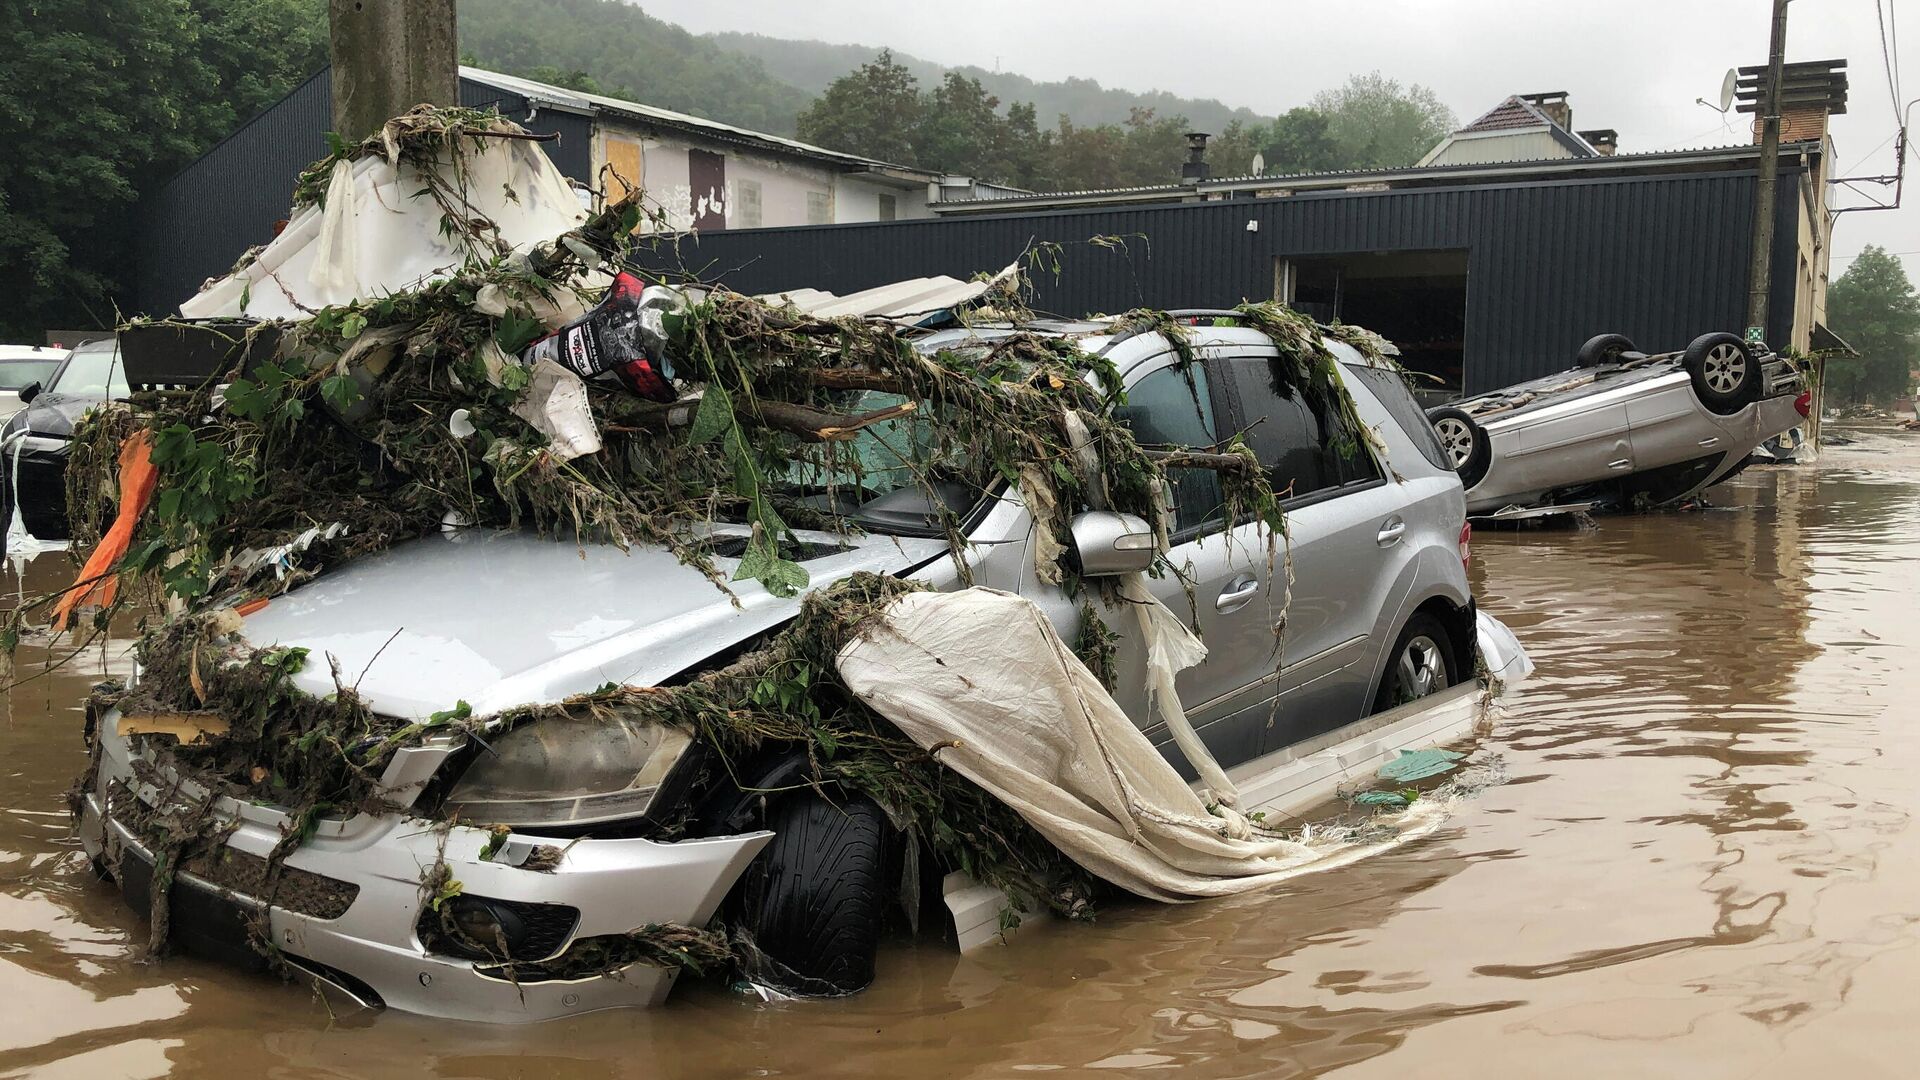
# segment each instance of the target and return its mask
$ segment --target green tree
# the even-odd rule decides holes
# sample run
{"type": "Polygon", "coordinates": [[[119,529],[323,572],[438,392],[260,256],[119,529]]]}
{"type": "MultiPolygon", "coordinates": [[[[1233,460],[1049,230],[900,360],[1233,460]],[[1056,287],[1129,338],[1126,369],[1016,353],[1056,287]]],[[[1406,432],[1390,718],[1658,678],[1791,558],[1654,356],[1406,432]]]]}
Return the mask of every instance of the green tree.
{"type": "Polygon", "coordinates": [[[9,150],[0,155],[0,295],[0,340],[32,341],[46,328],[105,327],[116,321],[113,297],[131,258],[132,215],[138,198],[257,111],[281,96],[325,62],[325,0],[23,0],[0,9],[0,137],[9,150]]]}
{"type": "Polygon", "coordinates": [[[0,195],[0,295],[0,338],[31,341],[48,325],[102,326],[113,321],[114,266],[126,255],[126,212],[137,196],[137,182],[164,163],[185,159],[224,112],[212,99],[217,77],[194,51],[196,18],[185,0],[29,0],[0,17],[0,54],[7,75],[0,83],[0,195]]]}
{"type": "Polygon", "coordinates": [[[1328,118],[1327,134],[1342,168],[1388,168],[1412,165],[1458,125],[1454,114],[1427,88],[1417,85],[1403,85],[1376,72],[1353,76],[1340,88],[1321,92],[1312,101],[1313,108],[1328,118]]]}
{"type": "Polygon", "coordinates": [[[921,164],[916,142],[925,109],[915,77],[904,66],[895,62],[890,51],[884,50],[871,62],[833,82],[822,96],[799,115],[797,124],[800,139],[826,147],[907,166],[921,164]]]}
{"type": "MultiPolygon", "coordinates": [[[[1359,167],[1359,162],[1343,157],[1331,133],[1332,118],[1317,109],[1305,106],[1293,108],[1266,127],[1265,157],[1268,173],[1278,175],[1316,172],[1359,167]]],[[[1451,131],[1452,125],[1450,118],[1445,126],[1451,131]]]]}
{"type": "Polygon", "coordinates": [[[1269,122],[1245,124],[1238,120],[1231,121],[1209,144],[1209,158],[1216,178],[1250,175],[1255,154],[1263,160],[1265,176],[1314,172],[1353,167],[1353,163],[1342,158],[1329,133],[1330,121],[1327,115],[1309,107],[1297,107],[1269,122]]]}
{"type": "Polygon", "coordinates": [[[1899,259],[1879,246],[1869,244],[1829,289],[1827,301],[1828,325],[1859,352],[1859,357],[1834,357],[1824,365],[1824,387],[1829,399],[1841,402],[1875,401],[1883,403],[1908,393],[1912,385],[1911,373],[1920,350],[1920,299],[1899,259]]]}
{"type": "Polygon", "coordinates": [[[280,99],[292,88],[327,65],[329,46],[327,0],[190,0],[198,19],[195,55],[211,68],[215,81],[214,99],[226,113],[216,122],[215,139],[280,99]]]}
{"type": "Polygon", "coordinates": [[[796,114],[810,95],[770,75],[758,60],[728,50],[620,0],[458,0],[458,27],[462,52],[483,68],[545,81],[544,74],[560,74],[562,84],[777,134],[793,134],[796,114]],[[576,83],[574,73],[584,74],[593,86],[576,83]]]}

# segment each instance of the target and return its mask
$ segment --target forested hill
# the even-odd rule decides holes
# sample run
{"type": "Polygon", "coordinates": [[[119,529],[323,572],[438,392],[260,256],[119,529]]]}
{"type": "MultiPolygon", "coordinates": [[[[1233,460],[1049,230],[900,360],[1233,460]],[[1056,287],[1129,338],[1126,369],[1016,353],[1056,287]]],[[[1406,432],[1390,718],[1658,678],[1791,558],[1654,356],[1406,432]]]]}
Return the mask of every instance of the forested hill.
{"type": "MultiPolygon", "coordinates": [[[[1032,103],[1041,126],[1052,126],[1063,113],[1079,125],[1123,124],[1136,108],[1152,108],[1158,116],[1185,116],[1195,129],[1219,134],[1233,119],[1249,126],[1266,119],[1250,109],[1231,107],[1215,99],[1191,99],[1160,91],[1135,91],[1106,87],[1091,79],[1070,78],[1063,81],[1038,81],[1023,75],[968,66],[952,68],[895,50],[892,57],[926,86],[938,85],[950,70],[975,80],[1002,102],[1032,103]]],[[[881,47],[776,38],[750,33],[726,32],[703,35],[703,39],[731,53],[753,59],[770,75],[813,96],[822,93],[832,81],[873,60],[881,47]]]]}
{"type": "Polygon", "coordinates": [[[797,116],[817,94],[817,89],[803,90],[769,73],[757,59],[739,54],[618,0],[460,0],[457,12],[463,58],[485,68],[625,98],[770,133],[792,136],[797,116]]]}
{"type": "MultiPolygon", "coordinates": [[[[776,134],[794,135],[797,115],[835,80],[873,60],[882,47],[784,39],[734,32],[697,35],[620,0],[460,0],[459,17],[462,52],[480,66],[615,95],[776,134]]],[[[1218,133],[1236,119],[1249,126],[1266,119],[1245,108],[1232,108],[1216,100],[1185,98],[1159,91],[1140,92],[1106,87],[1093,80],[1037,81],[1027,76],[972,67],[953,68],[895,51],[893,58],[928,88],[940,84],[950,69],[977,81],[1003,104],[1032,103],[1040,126],[1052,127],[1063,113],[1082,126],[1125,123],[1136,109],[1152,109],[1158,117],[1184,116],[1196,128],[1218,133]]]]}

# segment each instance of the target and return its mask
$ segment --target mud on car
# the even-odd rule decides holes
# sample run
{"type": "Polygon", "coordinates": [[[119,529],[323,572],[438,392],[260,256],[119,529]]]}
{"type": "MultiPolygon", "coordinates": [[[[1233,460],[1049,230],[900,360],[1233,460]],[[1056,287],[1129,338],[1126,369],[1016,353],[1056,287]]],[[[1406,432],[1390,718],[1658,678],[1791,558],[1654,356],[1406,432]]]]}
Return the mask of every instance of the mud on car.
{"type": "MultiPolygon", "coordinates": [[[[877,803],[837,781],[800,747],[775,745],[735,760],[673,727],[548,717],[503,732],[433,731],[394,753],[377,779],[381,809],[323,816],[289,853],[285,838],[301,825],[273,799],[236,799],[169,765],[164,742],[133,736],[120,709],[94,716],[95,768],[78,800],[79,833],[96,865],[140,908],[170,881],[172,938],[181,947],[252,965],[280,962],[370,1002],[435,1016],[517,1022],[662,1001],[684,965],[650,963],[632,950],[637,928],[725,923],[747,931],[771,981],[795,992],[851,993],[872,981],[879,940],[901,907],[904,879],[932,898],[948,865],[908,844],[877,803]],[[143,841],[161,807],[198,806],[220,840],[165,867],[143,841]]],[[[1273,559],[1259,521],[1233,517],[1214,470],[1172,468],[1166,561],[1181,572],[1147,580],[1155,595],[1198,622],[1210,656],[1179,677],[1179,698],[1209,750],[1228,768],[1287,757],[1288,748],[1473,679],[1479,659],[1461,482],[1396,369],[1336,339],[1321,341],[1367,435],[1324,398],[1274,380],[1275,342],[1228,311],[1195,316],[1181,340],[1108,322],[1050,322],[937,330],[914,343],[923,353],[984,348],[1015,332],[1073,341],[1112,370],[1126,392],[1113,412],[1144,446],[1206,450],[1241,431],[1283,500],[1291,539],[1286,561],[1273,559]],[[1276,572],[1295,578],[1276,654],[1276,572]]],[[[452,701],[475,716],[566,699],[607,683],[668,687],[733,663],[790,622],[805,601],[736,578],[730,597],[671,551],[638,543],[630,550],[513,530],[451,529],[349,563],[246,613],[234,632],[255,647],[329,658],[292,674],[293,685],[317,698],[348,683],[373,712],[417,725],[434,725],[452,701]]],[[[1193,773],[1145,700],[1141,645],[1118,618],[1039,576],[1034,519],[1021,488],[985,470],[922,484],[904,475],[898,449],[925,434],[912,415],[866,427],[848,448],[861,465],[844,531],[798,530],[789,550],[816,592],[861,573],[913,578],[942,590],[981,584],[1032,598],[1070,641],[1090,614],[1114,625],[1115,697],[1177,768],[1193,773]],[[964,576],[944,532],[951,521],[964,530],[964,576]]],[[[1159,549],[1150,526],[1133,515],[1081,508],[1073,515],[1068,559],[1084,582],[1148,569],[1159,549]]],[[[704,542],[723,577],[748,557],[752,529],[716,522],[704,542]]],[[[828,504],[819,474],[782,477],[795,497],[828,504]]],[[[854,410],[886,409],[894,398],[870,391],[854,410]]]]}
{"type": "Polygon", "coordinates": [[[1468,511],[1477,514],[1530,505],[1597,501],[1624,508],[1647,508],[1679,502],[1738,472],[1756,447],[1802,422],[1811,411],[1806,377],[1791,360],[1724,332],[1699,336],[1683,350],[1648,355],[1620,334],[1599,334],[1582,345],[1572,369],[1430,409],[1428,415],[1466,489],[1468,511]]]}

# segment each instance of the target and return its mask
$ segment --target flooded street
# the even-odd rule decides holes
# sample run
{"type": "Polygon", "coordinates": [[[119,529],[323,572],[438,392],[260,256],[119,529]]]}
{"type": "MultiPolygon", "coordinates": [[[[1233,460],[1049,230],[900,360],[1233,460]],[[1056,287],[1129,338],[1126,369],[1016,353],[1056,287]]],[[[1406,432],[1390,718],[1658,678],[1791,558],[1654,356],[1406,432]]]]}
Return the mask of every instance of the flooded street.
{"type": "MultiPolygon", "coordinates": [[[[308,990],[182,958],[139,963],[146,927],[88,868],[69,832],[63,794],[82,766],[80,698],[101,669],[97,652],[12,691],[0,736],[0,978],[0,1076],[468,1077],[977,1076],[1178,1068],[1184,1076],[1520,1077],[1573,1076],[1800,1077],[1818,1070],[1851,1077],[1912,1075],[1911,1001],[1920,990],[1920,831],[1911,818],[1920,789],[1919,674],[1905,659],[1920,639],[1912,568],[1920,550],[1920,439],[1883,427],[1854,430],[1814,468],[1754,469],[1716,491],[1714,511],[1603,520],[1595,530],[1476,535],[1474,582],[1481,604],[1510,623],[1539,665],[1481,745],[1506,757],[1512,780],[1473,799],[1435,834],[1356,865],[1298,879],[1275,891],[1178,908],[1116,903],[1092,926],[1043,925],[1008,946],[963,959],[935,943],[884,950],[875,987],[849,1000],[765,1004],[708,986],[687,986],[663,1010],[605,1013],[535,1027],[491,1028],[388,1014],[334,1020],[308,990]]],[[[28,564],[28,591],[60,584],[72,568],[57,554],[28,564]]],[[[22,647],[22,673],[46,661],[45,649],[22,647]]]]}

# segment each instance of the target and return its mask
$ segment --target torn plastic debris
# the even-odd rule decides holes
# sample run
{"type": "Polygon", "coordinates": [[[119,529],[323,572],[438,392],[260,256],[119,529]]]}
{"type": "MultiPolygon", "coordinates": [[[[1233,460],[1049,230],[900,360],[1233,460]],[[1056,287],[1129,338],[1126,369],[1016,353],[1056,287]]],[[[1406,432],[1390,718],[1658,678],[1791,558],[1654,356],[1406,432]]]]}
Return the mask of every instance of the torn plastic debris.
{"type": "Polygon", "coordinates": [[[272,567],[277,579],[283,579],[290,568],[292,555],[304,551],[316,542],[333,539],[347,532],[345,523],[336,522],[324,527],[314,526],[299,534],[289,543],[266,548],[245,548],[222,561],[222,571],[229,569],[247,570],[258,567],[272,567]]]}
{"type": "Polygon", "coordinates": [[[1402,750],[1399,757],[1378,768],[1376,775],[1382,778],[1404,783],[1432,777],[1451,770],[1465,755],[1459,752],[1443,749],[1432,748],[1417,750],[1402,750]]]}
{"type": "Polygon", "coordinates": [[[846,687],[944,765],[972,781],[1015,811],[1072,861],[1108,882],[1144,897],[1176,903],[1249,891],[1308,872],[1343,865],[1437,826],[1447,813],[1450,800],[1420,801],[1398,821],[1370,823],[1368,830],[1311,830],[1297,839],[1257,827],[1250,838],[1235,838],[1194,792],[1064,643],[1032,600],[976,586],[950,593],[916,592],[898,598],[872,628],[847,642],[836,663],[846,687]]]}
{"type": "MultiPolygon", "coordinates": [[[[431,182],[412,162],[374,155],[334,163],[321,204],[297,209],[286,228],[245,264],[180,305],[183,318],[251,317],[304,320],[320,309],[407,292],[455,273],[475,257],[493,257],[492,243],[520,253],[580,225],[587,216],[559,171],[534,144],[513,138],[465,139],[457,162],[445,158],[437,174],[460,177],[459,196],[473,219],[487,221],[489,250],[476,251],[465,233],[443,229],[443,207],[434,199],[413,197],[431,182]]],[[[554,326],[578,318],[584,309],[566,289],[555,292],[560,305],[543,320],[554,326]]],[[[498,130],[518,130],[499,120],[498,130]]]]}
{"type": "Polygon", "coordinates": [[[681,293],[665,287],[648,288],[633,274],[619,272],[603,300],[588,314],[529,346],[522,354],[523,363],[536,367],[543,362],[557,363],[581,379],[612,372],[633,394],[664,404],[675,400],[674,367],[668,355],[664,315],[686,305],[681,293]]]}
{"type": "Polygon", "coordinates": [[[549,451],[561,460],[569,460],[599,451],[602,445],[587,396],[585,385],[579,376],[543,356],[533,364],[526,395],[513,405],[512,412],[547,437],[549,451]]]}

